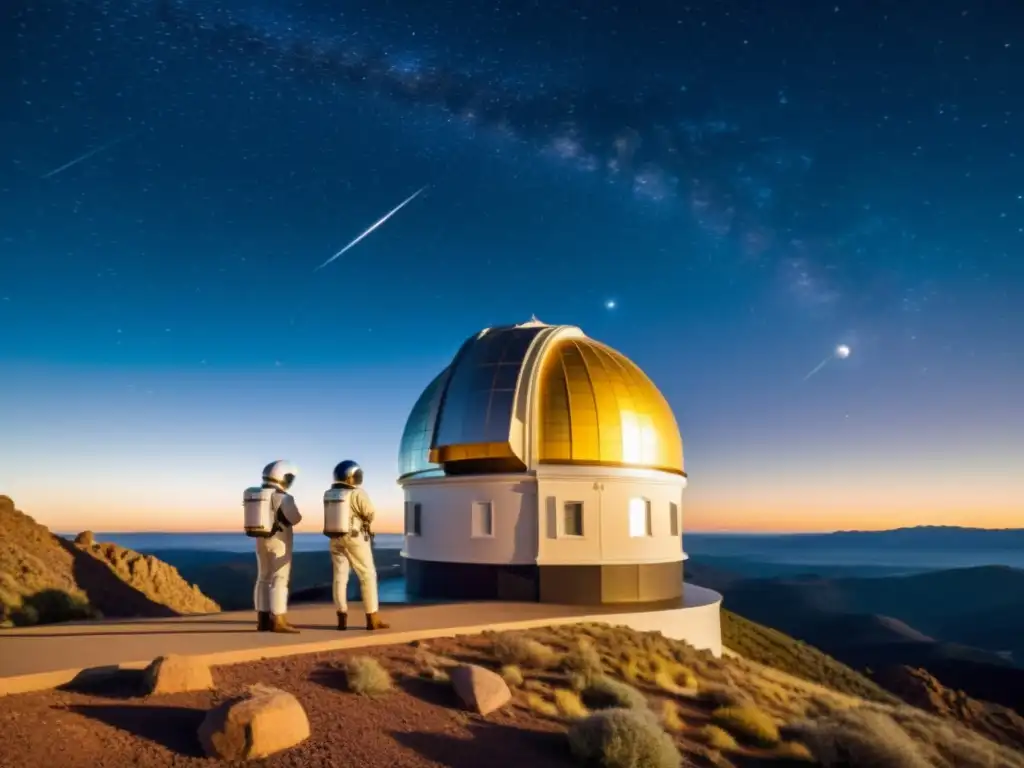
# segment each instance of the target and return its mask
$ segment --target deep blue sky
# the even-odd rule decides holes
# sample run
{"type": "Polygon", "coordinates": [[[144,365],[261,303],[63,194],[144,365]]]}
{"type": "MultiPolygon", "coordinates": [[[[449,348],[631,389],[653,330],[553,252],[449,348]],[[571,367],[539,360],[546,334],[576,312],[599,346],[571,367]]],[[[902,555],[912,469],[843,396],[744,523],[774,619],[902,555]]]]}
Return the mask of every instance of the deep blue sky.
{"type": "Polygon", "coordinates": [[[304,470],[298,498],[314,515],[332,464],[350,456],[366,465],[369,489],[398,525],[397,444],[408,408],[465,337],[485,326],[528,320],[576,324],[644,366],[674,407],[686,448],[688,526],[707,529],[878,527],[922,522],[1003,525],[1024,523],[1024,308],[1024,109],[1018,80],[1024,71],[1024,8],[1007,0],[978,8],[946,2],[855,3],[639,2],[580,10],[580,3],[430,3],[262,2],[7,0],[0,15],[0,486],[38,519],[59,528],[232,528],[240,490],[273,457],[292,457],[304,470]],[[342,258],[317,273],[315,267],[423,184],[429,189],[342,258]],[[841,342],[854,353],[802,379],[841,342]],[[113,141],[80,163],[51,172],[113,141]]]}

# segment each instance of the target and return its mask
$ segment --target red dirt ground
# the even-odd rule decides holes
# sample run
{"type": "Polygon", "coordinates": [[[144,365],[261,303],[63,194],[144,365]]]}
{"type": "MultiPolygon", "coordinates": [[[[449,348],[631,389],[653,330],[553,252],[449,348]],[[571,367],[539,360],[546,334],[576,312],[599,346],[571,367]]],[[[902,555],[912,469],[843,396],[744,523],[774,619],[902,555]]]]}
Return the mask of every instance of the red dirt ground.
{"type": "Polygon", "coordinates": [[[551,767],[571,765],[563,725],[530,713],[518,696],[512,706],[484,718],[459,709],[450,687],[417,679],[414,648],[407,645],[348,652],[299,656],[213,669],[217,691],[140,699],[132,696],[137,673],[89,691],[50,691],[0,698],[0,768],[108,768],[219,765],[203,756],[195,733],[208,708],[252,683],[263,683],[292,692],[304,706],[311,724],[311,739],[291,750],[254,763],[259,766],[314,768],[318,766],[374,768],[444,766],[451,768],[551,767]],[[349,655],[369,655],[379,658],[394,676],[397,690],[377,700],[345,692],[344,676],[333,666],[349,655]]]}

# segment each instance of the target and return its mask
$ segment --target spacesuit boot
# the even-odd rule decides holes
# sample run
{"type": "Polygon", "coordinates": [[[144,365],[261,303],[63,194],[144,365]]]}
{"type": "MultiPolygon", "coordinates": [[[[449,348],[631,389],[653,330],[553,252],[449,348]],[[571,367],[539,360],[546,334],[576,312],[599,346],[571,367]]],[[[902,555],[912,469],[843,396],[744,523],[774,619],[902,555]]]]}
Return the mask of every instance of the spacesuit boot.
{"type": "Polygon", "coordinates": [[[282,633],[295,634],[300,633],[300,630],[289,623],[285,614],[272,614],[270,631],[276,633],[282,633]]]}
{"type": "Polygon", "coordinates": [[[366,630],[371,631],[391,628],[389,624],[383,622],[379,617],[379,613],[374,612],[372,613],[367,613],[366,618],[366,630]]]}
{"type": "Polygon", "coordinates": [[[338,622],[337,624],[337,628],[339,631],[343,631],[347,629],[347,613],[345,612],[337,611],[337,618],[338,622]]]}
{"type": "Polygon", "coordinates": [[[266,632],[271,630],[271,615],[269,611],[259,611],[257,621],[257,631],[262,632],[266,632]]]}

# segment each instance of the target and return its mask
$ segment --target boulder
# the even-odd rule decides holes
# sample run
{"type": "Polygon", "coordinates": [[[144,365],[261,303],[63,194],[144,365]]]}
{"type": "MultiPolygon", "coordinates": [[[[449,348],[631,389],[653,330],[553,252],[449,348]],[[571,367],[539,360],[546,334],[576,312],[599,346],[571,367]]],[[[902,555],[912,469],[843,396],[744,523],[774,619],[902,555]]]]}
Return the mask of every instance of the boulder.
{"type": "Polygon", "coordinates": [[[208,665],[196,657],[173,655],[157,657],[145,670],[142,685],[144,695],[170,694],[213,689],[214,686],[211,671],[208,665]]]}
{"type": "Polygon", "coordinates": [[[503,707],[511,700],[512,694],[505,680],[498,674],[482,667],[474,665],[460,665],[449,671],[450,680],[456,694],[467,709],[485,715],[503,707]]]}
{"type": "Polygon", "coordinates": [[[310,726],[306,713],[297,699],[290,693],[257,683],[241,696],[225,701],[208,712],[198,731],[199,740],[207,756],[229,761],[260,759],[298,745],[310,736],[310,726]]]}
{"type": "Polygon", "coordinates": [[[84,547],[92,547],[95,543],[95,534],[91,531],[87,530],[81,532],[75,537],[74,542],[76,545],[84,547]]]}

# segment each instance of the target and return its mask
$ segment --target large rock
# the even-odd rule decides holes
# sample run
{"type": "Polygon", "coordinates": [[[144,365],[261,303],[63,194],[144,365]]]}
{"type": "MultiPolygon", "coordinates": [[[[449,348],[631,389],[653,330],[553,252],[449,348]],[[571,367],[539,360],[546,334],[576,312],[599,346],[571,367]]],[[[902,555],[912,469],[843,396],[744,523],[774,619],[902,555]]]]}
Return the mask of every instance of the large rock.
{"type": "Polygon", "coordinates": [[[456,694],[467,709],[485,715],[502,707],[510,701],[512,696],[510,689],[501,676],[480,666],[472,665],[460,665],[449,672],[450,680],[456,694]]]}
{"type": "Polygon", "coordinates": [[[211,671],[208,665],[195,657],[174,655],[157,657],[146,669],[143,678],[143,691],[144,695],[169,694],[212,689],[214,686],[211,671]]]}
{"type": "Polygon", "coordinates": [[[310,728],[307,716],[299,701],[290,693],[268,686],[258,684],[250,687],[246,694],[227,701],[209,711],[198,731],[199,740],[207,756],[232,761],[263,758],[298,745],[310,736],[310,728]]]}

